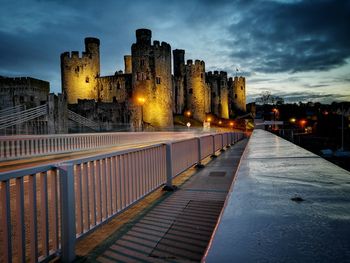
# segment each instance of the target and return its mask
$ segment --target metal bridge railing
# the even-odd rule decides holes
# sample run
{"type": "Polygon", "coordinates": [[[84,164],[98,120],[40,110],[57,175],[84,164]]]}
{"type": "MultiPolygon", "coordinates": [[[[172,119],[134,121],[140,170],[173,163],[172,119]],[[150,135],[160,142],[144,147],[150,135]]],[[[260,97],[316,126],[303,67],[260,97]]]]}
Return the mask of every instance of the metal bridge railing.
{"type": "Polygon", "coordinates": [[[0,118],[4,116],[6,116],[13,113],[19,112],[25,110],[25,106],[21,104],[22,105],[13,106],[15,107],[10,107],[3,109],[0,110],[0,118]]]}
{"type": "Polygon", "coordinates": [[[55,256],[60,256],[62,262],[71,262],[75,256],[75,243],[77,239],[87,234],[148,194],[163,185],[172,186],[172,179],[181,172],[198,163],[205,157],[216,152],[215,142],[221,138],[221,142],[225,142],[218,150],[230,145],[243,138],[244,133],[222,133],[224,134],[207,135],[191,139],[176,141],[165,144],[157,144],[145,147],[98,155],[86,158],[75,159],[62,163],[42,166],[0,173],[0,262],[35,262],[47,260],[55,256]]]}
{"type": "MultiPolygon", "coordinates": [[[[175,132],[115,132],[113,133],[78,134],[41,135],[27,135],[5,136],[0,136],[0,160],[7,160],[39,156],[51,154],[63,153],[86,150],[106,147],[110,147],[114,145],[127,144],[134,143],[138,141],[147,142],[155,141],[160,137],[166,139],[172,140],[174,136],[175,132]]],[[[190,132],[189,135],[193,136],[190,132]]]]}
{"type": "Polygon", "coordinates": [[[100,129],[100,128],[99,124],[93,121],[78,114],[70,110],[66,110],[68,111],[68,118],[73,121],[83,126],[85,126],[90,128],[95,131],[99,131],[100,129]]]}
{"type": "Polygon", "coordinates": [[[0,115],[0,130],[9,127],[29,121],[45,115],[47,114],[47,104],[43,105],[41,105],[37,107],[17,112],[15,111],[9,111],[7,115],[4,113],[0,115]]]}

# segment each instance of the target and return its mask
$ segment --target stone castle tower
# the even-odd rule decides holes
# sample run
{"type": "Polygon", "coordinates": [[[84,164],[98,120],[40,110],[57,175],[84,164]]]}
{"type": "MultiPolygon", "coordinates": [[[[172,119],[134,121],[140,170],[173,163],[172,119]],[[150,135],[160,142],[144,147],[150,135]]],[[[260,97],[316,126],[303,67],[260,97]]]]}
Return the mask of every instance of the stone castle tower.
{"type": "Polygon", "coordinates": [[[132,64],[132,100],[137,105],[142,98],[142,118],[144,122],[149,123],[153,126],[158,127],[173,127],[172,100],[172,86],[171,63],[171,48],[169,44],[164,42],[155,41],[151,45],[151,40],[152,34],[150,30],[146,29],[138,29],[136,32],[136,43],[132,44],[131,50],[132,64]]]}
{"type": "Polygon", "coordinates": [[[187,60],[187,64],[185,66],[186,77],[185,81],[186,85],[186,104],[187,108],[192,114],[195,119],[202,121],[204,121],[207,113],[210,106],[209,99],[209,89],[206,83],[205,78],[205,65],[204,61],[196,60],[194,64],[192,60],[187,60]]]}
{"type": "Polygon", "coordinates": [[[211,88],[211,113],[212,113],[222,118],[228,119],[229,117],[228,93],[227,73],[223,71],[217,72],[219,71],[215,71],[213,72],[209,72],[206,74],[207,82],[211,88]]]}
{"type": "Polygon", "coordinates": [[[233,78],[229,78],[228,84],[229,90],[229,101],[230,109],[233,110],[238,110],[244,112],[246,111],[246,86],[245,77],[237,77],[237,76],[233,78]]]}
{"type": "Polygon", "coordinates": [[[100,42],[98,38],[85,38],[85,53],[84,51],[80,57],[78,51],[66,52],[61,55],[61,76],[63,93],[67,96],[67,103],[70,104],[77,103],[77,100],[82,98],[89,99],[94,99],[99,96],[97,86],[97,78],[100,74],[100,54],[99,50],[100,42]]]}
{"type": "Polygon", "coordinates": [[[174,82],[173,96],[174,100],[173,102],[174,104],[174,113],[177,114],[183,114],[183,113],[185,109],[185,82],[186,78],[185,57],[185,50],[175,49],[177,50],[173,50],[173,60],[174,66],[173,64],[174,82]]]}

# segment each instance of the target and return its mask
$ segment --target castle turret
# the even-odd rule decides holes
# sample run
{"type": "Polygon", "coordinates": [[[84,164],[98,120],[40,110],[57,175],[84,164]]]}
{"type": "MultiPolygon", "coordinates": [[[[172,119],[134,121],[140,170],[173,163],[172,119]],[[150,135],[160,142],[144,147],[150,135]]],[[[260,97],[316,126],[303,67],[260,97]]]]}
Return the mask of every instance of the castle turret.
{"type": "Polygon", "coordinates": [[[192,60],[187,60],[186,69],[186,103],[187,108],[192,114],[194,118],[201,121],[205,120],[206,109],[209,102],[206,95],[208,91],[208,87],[205,81],[205,65],[204,61],[196,60],[194,64],[192,60]]]}
{"type": "Polygon", "coordinates": [[[151,46],[151,42],[152,34],[151,30],[147,29],[137,29],[136,32],[136,44],[142,44],[147,46],[151,46]]]}
{"type": "Polygon", "coordinates": [[[91,54],[96,57],[100,57],[99,56],[100,51],[99,53],[100,40],[98,38],[88,37],[84,39],[85,47],[85,52],[89,54],[91,54]]]}
{"type": "Polygon", "coordinates": [[[151,43],[151,38],[152,34],[150,30],[146,29],[138,29],[136,32],[136,42],[132,46],[132,94],[134,103],[138,105],[142,104],[140,116],[136,116],[136,118],[150,124],[155,127],[173,127],[172,102],[172,86],[171,63],[171,49],[170,45],[164,42],[154,41],[152,46],[151,43]]]}
{"type": "Polygon", "coordinates": [[[206,80],[211,89],[211,112],[219,117],[228,119],[229,117],[229,105],[228,96],[227,77],[227,73],[223,71],[217,72],[219,71],[216,71],[212,72],[208,72],[206,78],[206,80]]]}
{"type": "Polygon", "coordinates": [[[127,74],[131,74],[132,72],[132,59],[131,55],[125,55],[124,58],[124,62],[125,68],[124,73],[127,74]]]}
{"type": "Polygon", "coordinates": [[[242,77],[240,77],[235,76],[234,79],[230,78],[228,84],[229,89],[229,93],[230,107],[232,111],[237,110],[245,112],[246,110],[246,87],[245,78],[241,76],[242,77]]]}
{"type": "Polygon", "coordinates": [[[177,50],[173,50],[174,70],[174,90],[173,88],[174,99],[173,104],[174,102],[174,112],[177,114],[182,114],[184,110],[185,106],[185,55],[185,51],[183,50],[175,49],[177,50]]]}
{"type": "Polygon", "coordinates": [[[85,39],[85,53],[84,51],[80,57],[78,51],[66,52],[61,54],[61,69],[62,91],[67,97],[67,103],[72,104],[77,103],[78,99],[91,99],[98,100],[97,80],[96,79],[100,74],[100,62],[99,47],[100,43],[99,39],[90,37],[85,39]]]}

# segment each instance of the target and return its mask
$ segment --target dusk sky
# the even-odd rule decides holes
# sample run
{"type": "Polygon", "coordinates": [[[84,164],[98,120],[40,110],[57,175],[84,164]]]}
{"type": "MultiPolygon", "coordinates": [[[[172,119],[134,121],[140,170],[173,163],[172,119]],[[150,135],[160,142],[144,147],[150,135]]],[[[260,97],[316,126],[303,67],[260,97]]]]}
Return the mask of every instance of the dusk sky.
{"type": "Polygon", "coordinates": [[[139,28],[152,29],[153,39],[168,42],[173,49],[186,49],[186,59],[200,59],[205,61],[207,70],[226,70],[230,76],[235,76],[237,67],[240,75],[246,76],[248,103],[265,90],[284,98],[286,102],[317,101],[328,103],[335,101],[350,101],[350,0],[186,0],[163,1],[159,0],[121,1],[65,0],[0,0],[0,76],[29,76],[49,81],[51,85],[51,91],[56,93],[61,92],[60,71],[60,54],[66,51],[84,51],[84,38],[90,36],[99,38],[101,42],[101,76],[112,75],[118,70],[124,69],[123,56],[130,53],[131,44],[135,42],[135,30],[139,28]]]}

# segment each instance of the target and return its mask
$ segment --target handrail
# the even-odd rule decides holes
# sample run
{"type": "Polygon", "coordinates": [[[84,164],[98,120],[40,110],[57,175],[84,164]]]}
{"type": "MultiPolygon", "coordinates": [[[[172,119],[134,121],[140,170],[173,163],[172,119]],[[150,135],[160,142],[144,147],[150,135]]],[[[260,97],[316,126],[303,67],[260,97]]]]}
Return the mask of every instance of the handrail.
{"type": "Polygon", "coordinates": [[[159,135],[166,139],[174,140],[177,134],[181,134],[182,140],[184,135],[189,137],[193,137],[193,133],[189,132],[183,132],[179,133],[171,132],[115,132],[111,133],[101,133],[79,134],[66,134],[44,135],[26,135],[4,136],[0,136],[0,160],[8,160],[53,154],[62,153],[73,152],[106,147],[110,147],[114,145],[127,144],[133,143],[142,139],[143,142],[153,142],[158,139],[159,135]]]}

